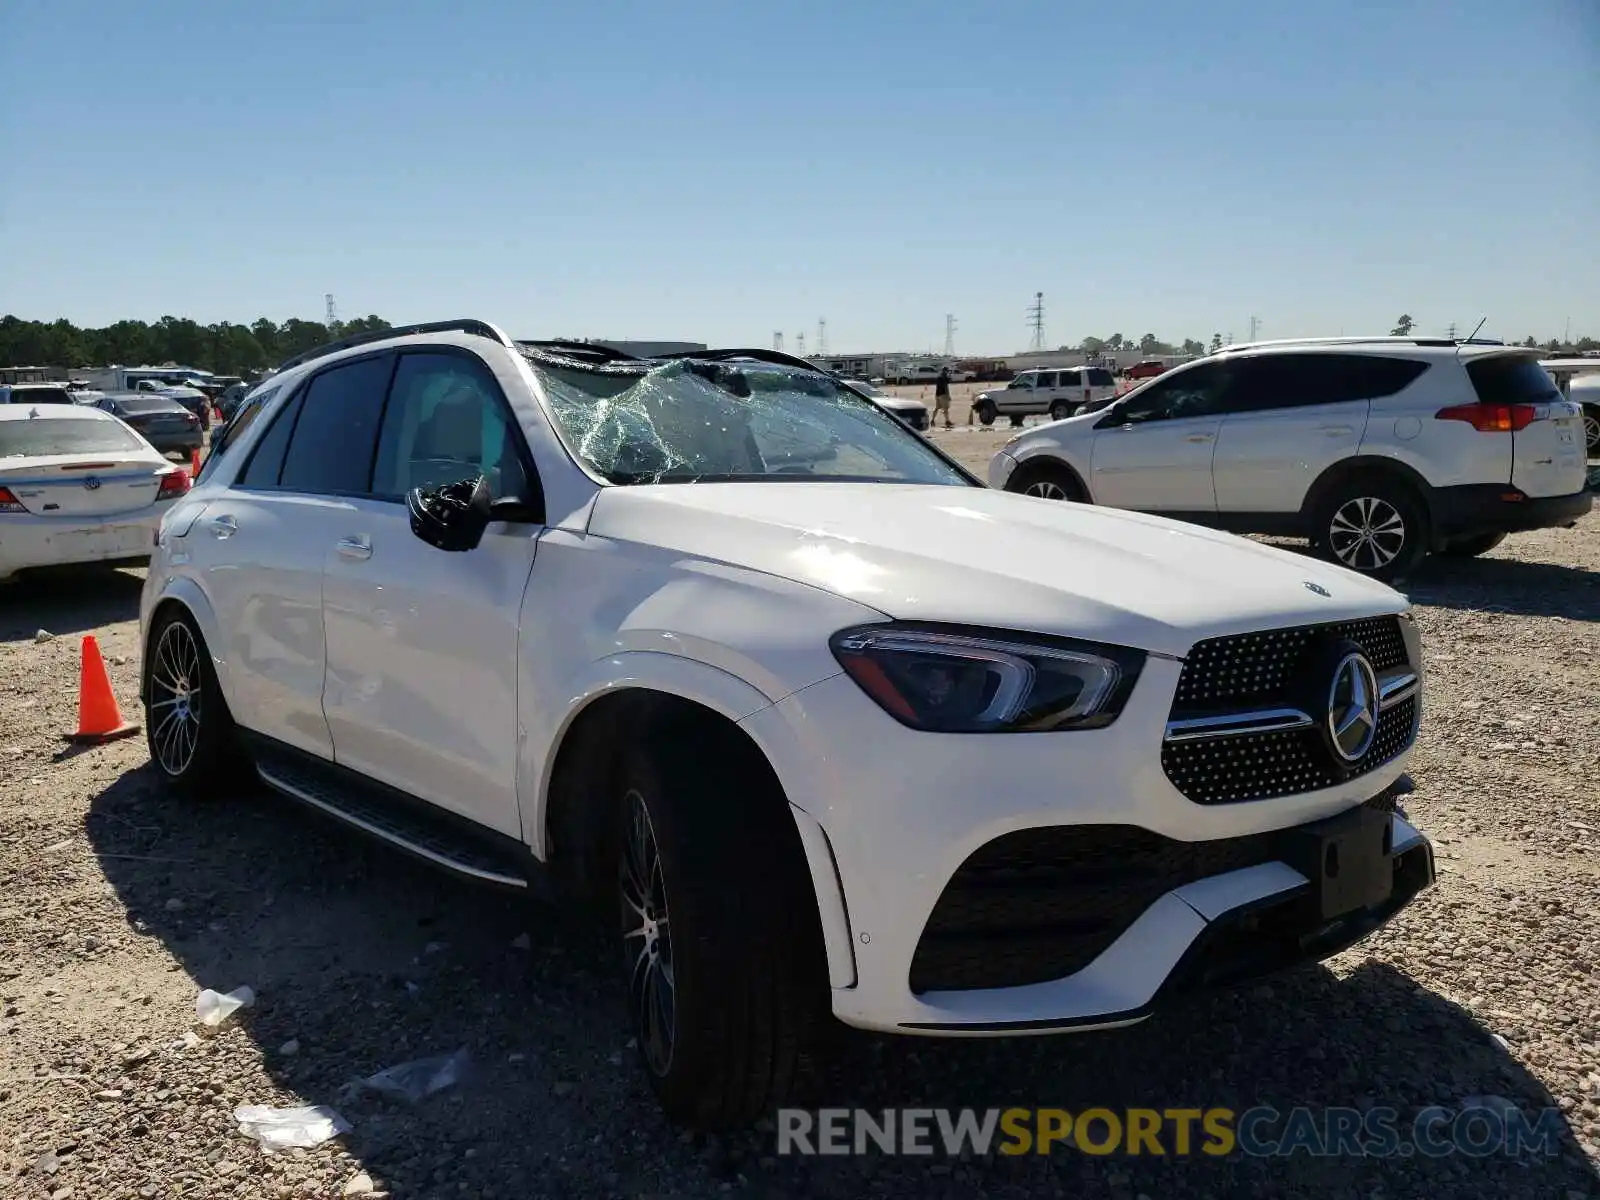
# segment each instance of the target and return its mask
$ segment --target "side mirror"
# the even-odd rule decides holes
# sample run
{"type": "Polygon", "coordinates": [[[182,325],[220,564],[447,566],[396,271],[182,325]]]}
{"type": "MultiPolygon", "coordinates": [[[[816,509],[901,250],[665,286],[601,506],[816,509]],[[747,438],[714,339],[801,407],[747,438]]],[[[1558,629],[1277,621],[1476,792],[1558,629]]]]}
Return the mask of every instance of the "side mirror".
{"type": "Polygon", "coordinates": [[[481,476],[433,488],[413,488],[406,499],[412,533],[422,541],[447,552],[469,551],[479,545],[485,530],[492,519],[491,493],[487,477],[481,476]]]}

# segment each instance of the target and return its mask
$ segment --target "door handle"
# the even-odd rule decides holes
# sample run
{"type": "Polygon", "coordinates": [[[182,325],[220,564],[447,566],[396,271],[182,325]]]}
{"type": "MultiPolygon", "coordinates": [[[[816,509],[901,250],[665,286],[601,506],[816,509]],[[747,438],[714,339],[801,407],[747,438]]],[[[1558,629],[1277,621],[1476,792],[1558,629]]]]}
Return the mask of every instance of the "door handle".
{"type": "Polygon", "coordinates": [[[341,539],[337,544],[337,550],[341,557],[356,560],[364,560],[371,557],[372,551],[371,540],[364,536],[358,536],[341,539]]]}
{"type": "Polygon", "coordinates": [[[1213,441],[1216,435],[1212,433],[1193,433],[1186,436],[1186,441],[1194,443],[1200,443],[1213,441]]]}
{"type": "Polygon", "coordinates": [[[219,539],[226,539],[238,531],[237,520],[231,516],[223,515],[210,520],[210,528],[213,536],[219,539]]]}

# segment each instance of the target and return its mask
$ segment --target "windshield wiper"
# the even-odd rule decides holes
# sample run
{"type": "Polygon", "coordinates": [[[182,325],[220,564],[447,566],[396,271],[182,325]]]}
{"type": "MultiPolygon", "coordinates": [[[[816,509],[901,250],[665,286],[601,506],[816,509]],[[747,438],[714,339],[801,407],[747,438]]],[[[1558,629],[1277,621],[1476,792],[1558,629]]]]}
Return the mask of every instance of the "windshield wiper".
{"type": "Polygon", "coordinates": [[[730,348],[715,350],[677,352],[654,356],[654,361],[694,360],[710,362],[722,362],[743,359],[802,369],[809,373],[820,375],[824,374],[816,365],[794,355],[781,351],[755,348],[751,349],[730,348]]]}

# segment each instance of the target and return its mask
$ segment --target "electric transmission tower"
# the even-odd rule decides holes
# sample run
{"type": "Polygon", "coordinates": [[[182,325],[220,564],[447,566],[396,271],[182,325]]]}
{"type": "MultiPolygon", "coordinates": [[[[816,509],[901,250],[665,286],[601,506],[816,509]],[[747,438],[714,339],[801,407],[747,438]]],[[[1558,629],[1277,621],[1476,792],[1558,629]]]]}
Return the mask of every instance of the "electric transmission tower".
{"type": "Polygon", "coordinates": [[[325,324],[330,334],[334,332],[338,325],[337,309],[334,295],[328,292],[325,296],[325,324]]]}
{"type": "Polygon", "coordinates": [[[826,326],[826,322],[825,318],[819,318],[816,346],[816,351],[819,356],[825,356],[828,352],[827,345],[826,326]]]}
{"type": "Polygon", "coordinates": [[[1255,316],[1250,316],[1250,332],[1249,339],[1252,343],[1258,340],[1258,333],[1261,323],[1259,318],[1255,316]]]}
{"type": "Polygon", "coordinates": [[[1044,315],[1043,292],[1036,292],[1034,303],[1028,308],[1027,313],[1032,334],[1030,344],[1030,350],[1036,352],[1042,352],[1044,348],[1044,315]]]}
{"type": "Polygon", "coordinates": [[[806,344],[805,333],[802,331],[796,335],[797,347],[797,355],[802,358],[806,357],[806,344]]]}
{"type": "Polygon", "coordinates": [[[957,328],[957,322],[955,316],[947,313],[945,321],[945,331],[944,356],[953,358],[955,353],[954,344],[954,335],[957,328]]]}
{"type": "Polygon", "coordinates": [[[773,348],[775,351],[782,352],[784,348],[784,334],[780,331],[774,331],[773,338],[773,348]]]}
{"type": "Polygon", "coordinates": [[[1447,338],[1452,341],[1456,340],[1457,336],[1457,325],[1452,321],[1447,328],[1447,338]]]}

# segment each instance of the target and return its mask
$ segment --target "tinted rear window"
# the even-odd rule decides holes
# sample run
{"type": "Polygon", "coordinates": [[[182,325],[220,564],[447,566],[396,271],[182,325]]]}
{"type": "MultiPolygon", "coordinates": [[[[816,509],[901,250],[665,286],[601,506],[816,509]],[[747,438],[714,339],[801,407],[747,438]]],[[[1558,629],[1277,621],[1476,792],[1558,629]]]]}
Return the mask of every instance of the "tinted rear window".
{"type": "Polygon", "coordinates": [[[12,391],[11,402],[19,404],[70,404],[74,402],[70,393],[65,389],[43,388],[25,388],[12,391]]]}
{"type": "Polygon", "coordinates": [[[1087,372],[1089,385],[1098,387],[1109,386],[1114,386],[1114,380],[1109,371],[1099,368],[1092,368],[1087,372]]]}
{"type": "Polygon", "coordinates": [[[132,396],[118,399],[116,403],[119,409],[129,413],[144,413],[186,411],[176,400],[166,397],[153,394],[149,396],[132,396]]]}
{"type": "Polygon", "coordinates": [[[1520,355],[1506,355],[1478,359],[1468,363],[1467,372],[1480,401],[1489,404],[1509,404],[1547,401],[1559,394],[1552,377],[1535,359],[1520,355]]]}
{"type": "Polygon", "coordinates": [[[23,456],[113,452],[141,449],[144,445],[143,441],[120,425],[108,420],[60,419],[39,418],[22,421],[0,421],[0,458],[23,456]]]}

